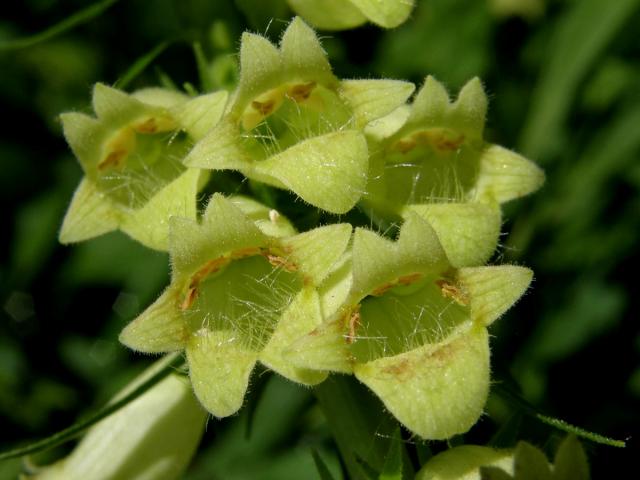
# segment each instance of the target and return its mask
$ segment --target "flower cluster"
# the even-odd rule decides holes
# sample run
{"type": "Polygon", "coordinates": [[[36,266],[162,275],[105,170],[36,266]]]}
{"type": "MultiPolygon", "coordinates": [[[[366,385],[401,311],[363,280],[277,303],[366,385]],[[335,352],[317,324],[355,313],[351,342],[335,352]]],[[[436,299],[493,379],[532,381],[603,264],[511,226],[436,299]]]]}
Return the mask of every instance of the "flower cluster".
{"type": "MultiPolygon", "coordinates": [[[[287,28],[278,47],[259,35],[244,33],[240,50],[240,79],[236,89],[192,97],[161,89],[142,90],[129,95],[99,84],[94,91],[95,118],[76,113],[62,115],[65,134],[85,173],[62,226],[61,241],[79,241],[119,228],[145,245],[170,252],[172,279],[165,292],[121,333],[121,341],[132,349],[152,353],[185,351],[193,389],[204,408],[219,418],[239,411],[257,362],[291,380],[304,385],[317,385],[333,372],[352,374],[370,388],[402,424],[422,438],[443,439],[468,430],[481,415],[489,391],[490,371],[488,326],[517,301],[531,283],[532,271],[516,265],[484,266],[497,246],[501,223],[501,203],[536,190],[543,181],[543,173],[530,161],[482,138],[488,100],[478,79],[471,80],[452,102],[443,86],[429,76],[410,104],[415,85],[399,80],[342,80],[335,77],[314,31],[296,17],[287,28]],[[197,195],[211,176],[222,170],[234,170],[253,182],[290,191],[306,204],[332,214],[344,214],[358,207],[367,214],[378,231],[336,222],[301,232],[281,213],[246,196],[213,194],[199,213],[197,195]],[[397,236],[380,233],[388,225],[399,227],[397,236]]],[[[352,0],[353,8],[373,4],[352,0]]],[[[313,2],[290,2],[302,9],[313,2]]]]}

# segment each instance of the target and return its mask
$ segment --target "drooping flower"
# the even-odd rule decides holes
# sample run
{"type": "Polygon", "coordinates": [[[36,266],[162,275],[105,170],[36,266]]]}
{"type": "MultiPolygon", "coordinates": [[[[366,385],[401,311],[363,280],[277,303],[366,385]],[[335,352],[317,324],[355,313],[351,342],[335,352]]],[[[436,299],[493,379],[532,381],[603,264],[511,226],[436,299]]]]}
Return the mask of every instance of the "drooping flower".
{"type": "Polygon", "coordinates": [[[481,415],[489,390],[489,349],[487,327],[520,297],[531,280],[531,270],[515,266],[454,268],[450,263],[434,229],[416,214],[410,214],[402,227],[396,243],[365,229],[356,229],[352,252],[352,274],[342,281],[350,286],[342,304],[327,322],[292,345],[287,351],[287,358],[299,367],[353,374],[379,396],[391,413],[411,431],[424,438],[443,439],[468,430],[481,415]]]}
{"type": "Polygon", "coordinates": [[[333,74],[326,56],[314,32],[300,18],[294,18],[286,30],[278,48],[261,36],[249,33],[243,33],[240,51],[241,76],[239,84],[223,119],[193,149],[184,162],[188,166],[216,170],[230,169],[239,171],[249,178],[280,188],[291,190],[306,202],[333,213],[345,213],[353,207],[361,196],[367,183],[368,161],[367,143],[363,131],[368,123],[389,113],[406,101],[413,91],[413,83],[393,80],[338,80],[333,74]]]}
{"type": "Polygon", "coordinates": [[[496,247],[501,225],[500,204],[529,193],[540,187],[544,180],[544,174],[535,164],[514,152],[484,140],[483,135],[487,106],[487,98],[479,79],[473,79],[462,88],[456,101],[451,102],[445,88],[429,75],[410,107],[404,107],[369,128],[371,159],[370,181],[363,202],[373,217],[388,218],[406,217],[411,211],[427,219],[436,231],[452,264],[457,267],[480,265],[486,262],[496,247]]]}
{"type": "Polygon", "coordinates": [[[171,218],[170,251],[172,266],[172,282],[156,302],[125,328],[121,335],[121,341],[133,349],[146,352],[165,352],[185,350],[195,393],[208,411],[219,417],[231,415],[241,407],[251,372],[258,361],[273,370],[294,381],[305,384],[315,384],[326,378],[326,372],[298,368],[283,359],[281,353],[292,341],[319,326],[322,321],[321,303],[318,289],[342,256],[351,235],[351,225],[336,224],[318,228],[301,234],[295,234],[285,218],[249,199],[227,199],[216,193],[211,199],[200,223],[194,220],[175,217],[171,218]]]}
{"type": "MultiPolygon", "coordinates": [[[[204,430],[207,415],[194,396],[187,380],[175,374],[171,374],[125,406],[92,427],[67,457],[38,471],[35,475],[20,478],[36,480],[104,480],[138,478],[153,480],[169,480],[181,478],[197,448],[204,430]]],[[[127,394],[167,364],[167,359],[161,359],[125,388],[115,399],[127,394]]]]}
{"type": "Polygon", "coordinates": [[[227,92],[219,92],[191,99],[177,92],[157,88],[141,90],[130,95],[102,84],[96,84],[93,93],[93,108],[98,118],[79,113],[66,113],[61,115],[65,136],[82,167],[84,176],[74,195],[61,228],[60,239],[62,243],[80,242],[118,228],[150,248],[162,250],[167,249],[168,219],[171,215],[196,218],[196,194],[205,177],[199,169],[185,168],[181,162],[195,141],[201,138],[221,117],[227,97],[227,92]]]}
{"type": "Polygon", "coordinates": [[[406,21],[414,8],[415,0],[397,0],[393,1],[375,0],[287,0],[292,9],[316,28],[328,30],[341,30],[353,28],[363,24],[368,21],[385,28],[394,28],[406,21]]]}

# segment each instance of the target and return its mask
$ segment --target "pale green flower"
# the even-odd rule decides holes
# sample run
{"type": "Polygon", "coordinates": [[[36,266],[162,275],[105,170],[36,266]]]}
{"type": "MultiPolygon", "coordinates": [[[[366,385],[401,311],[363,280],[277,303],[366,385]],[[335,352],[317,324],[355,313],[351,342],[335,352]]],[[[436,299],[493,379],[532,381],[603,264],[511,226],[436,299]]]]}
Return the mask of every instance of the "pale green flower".
{"type": "Polygon", "coordinates": [[[172,282],[157,301],[125,328],[121,335],[121,341],[131,348],[145,352],[165,352],[185,350],[189,365],[191,380],[196,394],[207,410],[219,418],[235,413],[242,405],[251,372],[258,361],[293,381],[305,384],[315,384],[327,377],[325,372],[298,368],[283,358],[280,352],[294,340],[318,327],[322,323],[321,301],[317,290],[344,253],[351,235],[351,226],[347,224],[330,225],[296,235],[284,218],[247,199],[227,199],[217,194],[210,200],[201,222],[177,217],[171,218],[170,251],[172,266],[172,282]]]}
{"type": "Polygon", "coordinates": [[[427,77],[424,85],[417,94],[411,106],[401,108],[368,128],[371,156],[370,181],[362,201],[373,218],[396,219],[414,212],[428,220],[436,231],[452,264],[457,267],[479,265],[486,262],[496,247],[501,225],[500,204],[529,193],[540,187],[544,180],[544,174],[535,164],[514,152],[484,140],[483,135],[487,106],[487,98],[479,79],[473,79],[462,88],[455,103],[451,101],[444,87],[432,77],[427,77]]]}
{"type": "Polygon", "coordinates": [[[190,99],[181,93],[157,88],[138,91],[131,95],[98,83],[93,90],[93,108],[98,118],[79,113],[66,113],[61,115],[65,136],[82,167],[85,175],[75,193],[61,228],[60,239],[62,243],[79,242],[119,228],[148,247],[163,250],[167,249],[168,218],[173,214],[195,219],[196,211],[196,193],[206,177],[199,169],[185,168],[181,162],[197,139],[201,137],[220,119],[228,94],[220,92],[190,99]]]}
{"type": "Polygon", "coordinates": [[[353,240],[351,276],[347,273],[333,285],[349,285],[348,293],[336,295],[342,299],[342,306],[331,308],[335,312],[326,323],[291,346],[286,354],[295,365],[304,368],[352,373],[378,395],[390,412],[411,431],[424,438],[443,439],[468,430],[481,415],[489,390],[489,348],[487,327],[521,296],[531,280],[530,269],[512,266],[464,268],[454,269],[448,260],[435,232],[426,221],[412,213],[402,227],[397,242],[392,242],[368,230],[357,229],[353,240]]]}
{"type": "Polygon", "coordinates": [[[363,129],[372,121],[389,113],[406,101],[413,91],[413,84],[394,80],[338,80],[333,74],[326,56],[314,32],[300,18],[295,18],[286,29],[278,48],[261,36],[249,33],[243,34],[240,51],[241,76],[239,84],[223,119],[192,150],[184,162],[187,166],[216,170],[237,170],[252,179],[280,188],[291,190],[307,203],[334,213],[345,213],[353,207],[362,195],[367,182],[369,155],[363,129]]]}

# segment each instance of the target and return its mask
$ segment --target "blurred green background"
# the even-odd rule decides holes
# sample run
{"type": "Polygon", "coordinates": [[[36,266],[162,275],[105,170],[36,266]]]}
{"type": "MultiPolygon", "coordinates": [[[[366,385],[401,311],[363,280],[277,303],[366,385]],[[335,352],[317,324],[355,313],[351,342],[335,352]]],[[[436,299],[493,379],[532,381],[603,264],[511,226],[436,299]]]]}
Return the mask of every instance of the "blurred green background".
{"type": "MultiPolygon", "coordinates": [[[[384,31],[370,25],[346,32],[320,33],[338,77],[384,77],[408,79],[420,85],[426,74],[433,74],[454,93],[471,77],[480,76],[491,99],[486,138],[529,156],[546,170],[547,183],[538,193],[507,205],[502,242],[493,262],[521,263],[535,269],[536,280],[526,297],[492,328],[493,366],[496,381],[517,385],[523,397],[542,411],[604,435],[630,440],[626,451],[586,443],[595,478],[612,478],[636,461],[630,454],[637,447],[640,422],[640,329],[638,325],[640,204],[640,0],[419,0],[411,20],[396,30],[384,31]]],[[[151,360],[128,351],[117,343],[118,331],[156,296],[168,279],[167,256],[147,250],[117,232],[70,248],[57,245],[57,230],[82,171],[62,138],[58,114],[70,110],[88,110],[92,85],[99,80],[114,85],[137,60],[155,49],[162,52],[126,89],[172,82],[180,87],[187,81],[196,89],[232,83],[239,34],[248,28],[276,40],[291,15],[283,0],[121,0],[90,21],[45,42],[13,51],[0,47],[0,197],[5,217],[0,253],[0,449],[54,432],[99,406],[151,360]],[[201,85],[191,43],[199,41],[210,64],[209,85],[201,85]]],[[[248,403],[256,408],[251,437],[246,439],[247,412],[222,422],[210,420],[202,446],[186,478],[315,478],[310,450],[316,448],[335,473],[338,462],[329,429],[310,392],[268,375],[255,382],[248,403]]],[[[5,8],[0,19],[0,43],[39,32],[88,5],[80,0],[26,0],[5,8]]],[[[500,400],[491,399],[489,413],[464,439],[483,443],[500,425],[500,400]]],[[[525,420],[518,437],[543,445],[550,433],[548,428],[525,420]]],[[[17,461],[0,464],[0,477],[14,478],[21,465],[17,461]]],[[[35,458],[42,461],[64,452],[64,448],[35,458]]]]}

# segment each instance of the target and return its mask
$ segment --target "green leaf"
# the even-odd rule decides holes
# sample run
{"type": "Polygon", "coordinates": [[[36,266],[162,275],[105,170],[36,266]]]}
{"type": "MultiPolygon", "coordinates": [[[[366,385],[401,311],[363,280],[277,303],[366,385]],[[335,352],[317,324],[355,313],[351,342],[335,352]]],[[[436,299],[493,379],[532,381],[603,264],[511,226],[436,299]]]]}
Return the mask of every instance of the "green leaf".
{"type": "Polygon", "coordinates": [[[134,320],[125,327],[119,337],[119,341],[131,349],[147,353],[156,353],[182,350],[185,346],[190,334],[187,323],[182,317],[178,309],[180,290],[170,286],[161,294],[159,298],[134,320]]]}
{"type": "MultiPolygon", "coordinates": [[[[315,137],[299,142],[286,150],[267,159],[256,163],[253,169],[256,173],[276,179],[276,185],[280,183],[301,197],[304,201],[329,212],[339,214],[345,213],[355,206],[362,194],[367,183],[368,155],[366,141],[363,135],[357,131],[346,130],[315,137]]],[[[252,172],[246,172],[249,177],[252,172]]]]}
{"type": "Polygon", "coordinates": [[[232,331],[209,331],[203,328],[189,339],[186,350],[192,384],[196,395],[203,406],[213,415],[217,417],[224,417],[234,414],[242,407],[250,376],[257,360],[257,353],[247,350],[240,345],[240,341],[232,331]]]}
{"type": "Polygon", "coordinates": [[[392,357],[383,357],[354,367],[354,375],[377,394],[390,412],[411,431],[423,438],[430,439],[446,439],[456,434],[465,432],[479,419],[487,398],[489,387],[489,356],[488,335],[484,327],[476,327],[467,333],[438,344],[429,344],[392,357]]]}
{"type": "Polygon", "coordinates": [[[403,446],[402,439],[399,428],[397,428],[392,437],[390,446],[385,458],[385,462],[381,473],[378,480],[403,480],[403,454],[405,454],[403,446]]]}
{"type": "Polygon", "coordinates": [[[63,221],[59,236],[59,241],[64,244],[80,242],[103,234],[118,228],[120,219],[111,202],[105,195],[101,194],[90,180],[84,178],[79,185],[75,192],[63,221]]]}
{"type": "Polygon", "coordinates": [[[574,435],[568,435],[561,443],[556,453],[553,472],[552,476],[553,480],[589,480],[590,477],[587,457],[580,443],[574,435]]]}
{"type": "Polygon", "coordinates": [[[395,80],[343,80],[340,85],[340,94],[352,108],[355,114],[356,126],[362,128],[374,120],[389,114],[402,105],[413,93],[415,86],[410,82],[395,80]]]}
{"type": "Polygon", "coordinates": [[[500,266],[470,267],[460,269],[457,275],[460,282],[467,291],[470,299],[471,313],[473,320],[487,326],[491,324],[512,306],[524,293],[532,280],[533,272],[527,268],[509,265],[500,266]]]}
{"type": "Polygon", "coordinates": [[[498,243],[501,225],[501,212],[499,206],[495,204],[469,203],[443,203],[439,204],[418,204],[406,206],[403,210],[403,217],[410,212],[414,212],[429,222],[435,231],[452,266],[456,267],[475,266],[484,264],[492,255],[498,243]]]}
{"type": "Polygon", "coordinates": [[[335,480],[328,468],[324,461],[317,451],[317,450],[313,449],[311,453],[313,457],[316,468],[321,480],[335,480]]]}
{"type": "Polygon", "coordinates": [[[91,5],[67,17],[67,18],[37,34],[23,38],[7,40],[0,43],[0,51],[16,50],[32,46],[47,41],[97,17],[119,0],[102,0],[91,5]]]}
{"type": "Polygon", "coordinates": [[[518,480],[551,480],[551,472],[548,461],[544,453],[526,442],[522,441],[518,443],[514,452],[514,478],[518,480]]]}
{"type": "Polygon", "coordinates": [[[577,91],[594,64],[602,55],[607,45],[611,43],[616,36],[622,34],[622,29],[632,16],[640,4],[639,0],[620,0],[609,5],[597,0],[586,0],[567,5],[566,12],[559,21],[555,34],[548,45],[548,63],[544,66],[542,74],[531,96],[529,114],[522,132],[521,145],[524,152],[542,162],[547,161],[560,147],[566,120],[577,91]]]}
{"type": "Polygon", "coordinates": [[[324,382],[313,389],[314,393],[325,416],[345,464],[349,478],[361,480],[371,478],[369,474],[372,469],[379,472],[383,469],[385,457],[390,447],[390,440],[397,425],[382,409],[380,402],[363,386],[351,376],[333,375],[324,382]]]}

